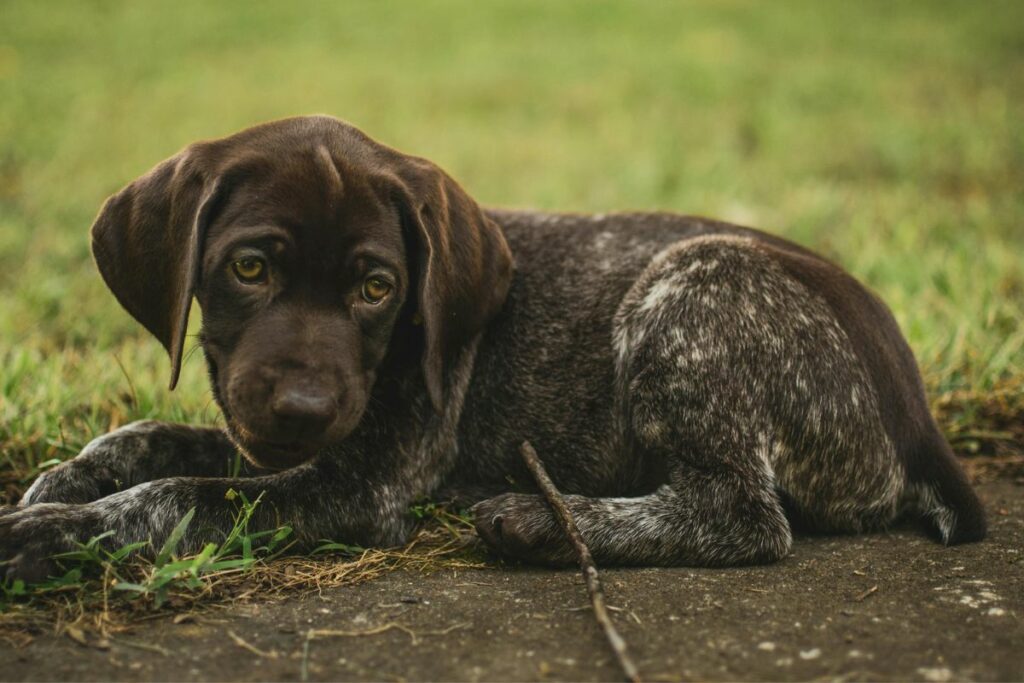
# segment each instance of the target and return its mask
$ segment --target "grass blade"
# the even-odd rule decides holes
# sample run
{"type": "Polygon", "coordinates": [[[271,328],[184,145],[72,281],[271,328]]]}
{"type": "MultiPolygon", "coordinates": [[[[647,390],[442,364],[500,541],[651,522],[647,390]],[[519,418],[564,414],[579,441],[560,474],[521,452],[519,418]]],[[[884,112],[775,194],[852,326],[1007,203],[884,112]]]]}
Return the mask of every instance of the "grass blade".
{"type": "Polygon", "coordinates": [[[194,507],[187,512],[175,527],[165,542],[155,561],[156,567],[162,567],[176,551],[195,513],[196,508],[194,507]]]}

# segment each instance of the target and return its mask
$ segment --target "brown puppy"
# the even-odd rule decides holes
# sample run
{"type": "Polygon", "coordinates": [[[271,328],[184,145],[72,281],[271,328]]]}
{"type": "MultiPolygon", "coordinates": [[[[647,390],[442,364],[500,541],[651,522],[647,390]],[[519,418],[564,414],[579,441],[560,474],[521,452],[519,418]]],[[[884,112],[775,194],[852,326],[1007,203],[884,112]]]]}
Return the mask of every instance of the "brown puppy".
{"type": "Polygon", "coordinates": [[[698,218],[656,214],[588,216],[481,210],[455,182],[428,161],[397,153],[333,118],[307,117],[269,123],[220,140],[194,144],[110,198],[93,227],[94,252],[102,275],[122,305],[166,346],[177,378],[190,303],[197,298],[203,313],[202,344],[225,430],[147,422],[130,425],[90,443],[78,457],[40,476],[17,509],[0,516],[0,555],[10,575],[37,578],[53,570],[46,558],[107,529],[112,546],[149,538],[158,546],[186,511],[196,509],[184,547],[197,548],[231,527],[233,507],[224,497],[229,488],[263,500],[251,525],[266,528],[288,523],[302,547],[330,538],[367,545],[400,543],[414,527],[409,505],[425,496],[451,496],[475,505],[478,532],[498,551],[530,561],[564,563],[571,553],[519,460],[517,446],[527,438],[538,448],[600,563],[724,565],[778,560],[790,551],[792,521],[815,530],[860,531],[882,527],[904,512],[925,516],[945,543],[979,540],[986,532],[982,510],[930,414],[914,360],[887,308],[837,266],[795,245],[757,231],[698,218]],[[237,448],[248,458],[239,476],[225,476],[237,448]]]}

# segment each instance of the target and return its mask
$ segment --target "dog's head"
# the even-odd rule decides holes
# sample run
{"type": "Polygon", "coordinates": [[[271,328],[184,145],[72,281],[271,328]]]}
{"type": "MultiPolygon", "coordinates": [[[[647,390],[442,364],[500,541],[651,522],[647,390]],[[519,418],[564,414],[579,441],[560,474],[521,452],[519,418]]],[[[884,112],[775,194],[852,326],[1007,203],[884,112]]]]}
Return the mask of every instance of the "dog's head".
{"type": "Polygon", "coordinates": [[[194,296],[203,311],[202,343],[217,397],[236,442],[253,463],[272,468],[292,467],[314,456],[322,446],[343,440],[360,422],[379,374],[401,360],[394,356],[416,354],[423,385],[435,410],[442,411],[446,400],[445,367],[501,307],[511,279],[512,259],[503,235],[464,191],[435,165],[376,143],[354,128],[330,117],[302,117],[264,124],[220,140],[192,144],[107,200],[92,229],[93,253],[104,279],[124,308],[162,342],[172,359],[171,389],[179,373],[190,304],[194,296]]]}

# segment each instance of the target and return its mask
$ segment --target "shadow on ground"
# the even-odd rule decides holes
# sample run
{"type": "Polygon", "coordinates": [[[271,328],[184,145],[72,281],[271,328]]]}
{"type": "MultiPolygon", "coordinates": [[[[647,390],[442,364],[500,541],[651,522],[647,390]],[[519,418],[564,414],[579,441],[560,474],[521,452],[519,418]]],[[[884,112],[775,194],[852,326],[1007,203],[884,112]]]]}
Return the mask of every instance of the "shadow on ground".
{"type": "MultiPolygon", "coordinates": [[[[624,569],[603,571],[609,602],[618,608],[616,619],[646,679],[826,679],[1017,680],[1024,678],[1024,558],[1024,487],[1001,480],[977,487],[990,510],[991,536],[985,543],[944,549],[910,528],[871,536],[800,538],[789,558],[774,566],[723,570],[667,569],[624,569]]],[[[105,651],[81,646],[68,637],[44,636],[23,647],[0,646],[3,680],[393,680],[616,680],[619,676],[589,610],[583,583],[576,572],[515,569],[440,572],[428,575],[399,571],[373,582],[268,604],[227,607],[184,621],[162,616],[113,639],[105,651]]]]}

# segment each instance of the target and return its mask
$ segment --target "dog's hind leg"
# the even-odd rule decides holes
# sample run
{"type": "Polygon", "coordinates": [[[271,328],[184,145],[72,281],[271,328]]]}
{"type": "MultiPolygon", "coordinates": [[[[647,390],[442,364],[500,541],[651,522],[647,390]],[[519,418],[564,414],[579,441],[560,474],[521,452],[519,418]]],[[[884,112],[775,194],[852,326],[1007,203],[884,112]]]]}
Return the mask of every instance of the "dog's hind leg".
{"type": "MultiPolygon", "coordinates": [[[[681,243],[658,255],[624,300],[615,321],[618,389],[625,432],[636,451],[668,472],[667,481],[651,495],[631,499],[570,497],[570,507],[596,559],[607,563],[720,565],[770,561],[785,555],[790,545],[790,528],[776,492],[780,488],[814,530],[861,531],[886,525],[896,516],[907,476],[880,418],[878,395],[837,316],[825,301],[786,271],[778,254],[746,239],[711,237],[681,243]]],[[[568,552],[541,500],[534,496],[507,495],[477,505],[479,533],[501,551],[530,561],[567,562],[568,552]]],[[[837,286],[851,287],[852,281],[837,279],[837,286]]],[[[544,459],[544,443],[535,443],[544,459]]]]}
{"type": "MultiPolygon", "coordinates": [[[[744,343],[735,339],[704,340],[705,334],[719,335],[716,326],[731,327],[729,319],[717,322],[693,309],[714,304],[703,302],[708,287],[695,282],[687,286],[672,279],[670,274],[688,267],[686,263],[656,262],[655,268],[626,300],[618,325],[620,411],[629,440],[650,461],[661,463],[668,480],[650,494],[632,498],[590,498],[572,494],[565,500],[597,562],[611,564],[718,566],[770,562],[787,555],[792,542],[789,525],[775,490],[776,484],[771,458],[776,437],[750,373],[738,372],[721,345],[744,343]]],[[[479,503],[474,509],[478,531],[489,544],[505,554],[535,563],[570,563],[572,552],[541,497],[530,494],[507,494],[479,503]]],[[[536,443],[541,460],[545,459],[544,443],[536,443]]],[[[706,280],[696,267],[688,272],[706,280]]]]}
{"type": "MultiPolygon", "coordinates": [[[[650,494],[633,498],[593,498],[577,495],[566,495],[566,503],[598,564],[719,566],[773,562],[787,555],[791,544],[790,527],[774,489],[774,479],[767,460],[768,442],[754,424],[736,417],[744,411],[742,398],[725,396],[715,407],[682,403],[658,404],[658,416],[648,413],[638,418],[649,426],[638,436],[642,447],[653,450],[669,464],[669,481],[650,494]],[[694,430],[694,418],[703,426],[694,430]]],[[[540,495],[516,493],[497,496],[473,507],[477,530],[486,542],[499,552],[518,559],[545,564],[564,564],[573,561],[573,552],[540,495]]],[[[662,381],[654,370],[639,381],[662,381]]]]}
{"type": "MultiPolygon", "coordinates": [[[[680,469],[673,474],[673,481],[648,495],[634,498],[592,498],[576,495],[565,496],[566,503],[598,564],[618,565],[657,565],[724,566],[773,562],[787,555],[790,549],[791,535],[788,523],[774,492],[761,481],[751,480],[746,473],[731,472],[728,468],[680,469]]],[[[478,503],[473,509],[478,533],[489,545],[503,555],[539,564],[569,564],[575,555],[540,495],[509,493],[478,503]]]]}
{"type": "Polygon", "coordinates": [[[240,456],[223,430],[210,427],[198,427],[147,420],[131,423],[93,440],[74,458],[42,473],[18,503],[23,506],[40,503],[86,503],[144,482],[176,476],[208,477],[249,476],[260,474],[240,456]]]}

